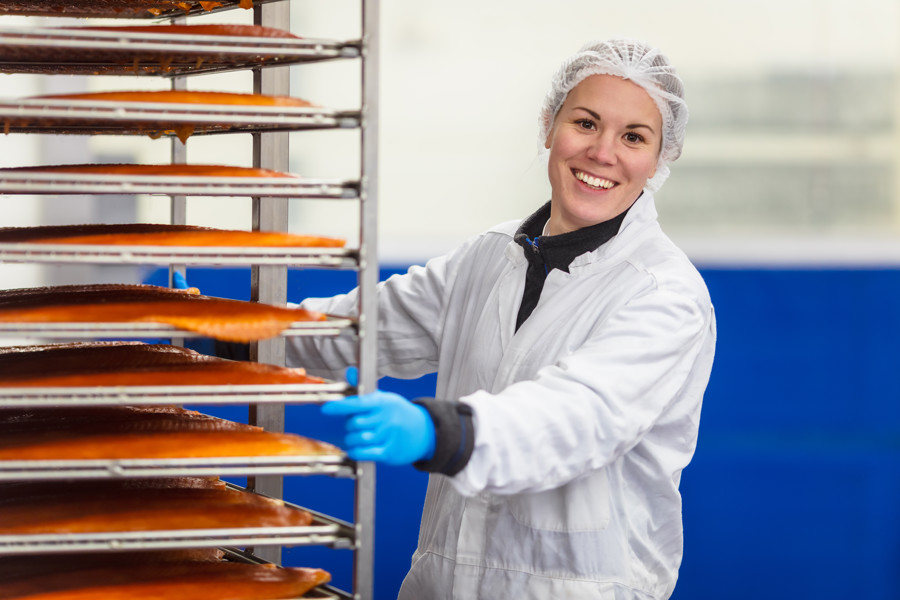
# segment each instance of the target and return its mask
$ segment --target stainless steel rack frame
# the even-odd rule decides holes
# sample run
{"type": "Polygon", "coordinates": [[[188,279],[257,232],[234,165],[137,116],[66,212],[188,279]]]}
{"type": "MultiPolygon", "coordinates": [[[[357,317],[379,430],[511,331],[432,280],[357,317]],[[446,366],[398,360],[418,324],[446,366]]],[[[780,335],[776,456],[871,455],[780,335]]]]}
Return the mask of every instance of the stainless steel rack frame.
{"type": "Polygon", "coordinates": [[[4,133],[41,133],[95,135],[127,135],[176,136],[176,127],[191,127],[190,135],[316,129],[355,128],[360,125],[360,114],[356,112],[301,106],[272,106],[224,105],[148,102],[121,102],[105,100],[27,99],[0,101],[0,112],[4,133]]]}
{"type": "Polygon", "coordinates": [[[341,58],[359,57],[360,42],[305,38],[286,38],[123,31],[101,31],[89,29],[29,28],[0,28],[0,44],[4,49],[0,62],[0,73],[111,75],[146,75],[170,77],[257,68],[263,68],[341,58]]]}
{"type": "Polygon", "coordinates": [[[197,265],[281,265],[289,263],[295,266],[347,268],[356,267],[356,250],[339,248],[322,248],[282,247],[278,248],[244,247],[185,247],[163,246],[129,246],[70,244],[0,243],[0,262],[60,263],[131,264],[158,264],[187,263],[197,265]]]}
{"type": "Polygon", "coordinates": [[[277,527],[146,531],[73,534],[50,534],[0,535],[0,554],[29,554],[53,552],[80,552],[114,550],[118,551],[133,550],[170,550],[188,548],[219,547],[224,545],[249,546],[283,546],[324,545],[336,548],[352,548],[352,539],[337,522],[322,522],[315,525],[300,527],[277,527]]]}
{"type": "MultiPolygon", "coordinates": [[[[284,501],[286,507],[309,513],[313,518],[313,524],[306,526],[284,527],[256,527],[213,529],[173,529],[149,531],[94,532],[62,534],[0,534],[0,554],[27,554],[51,552],[170,549],[230,546],[278,546],[325,545],[335,548],[352,548],[357,532],[353,525],[320,512],[284,501]]],[[[228,484],[231,489],[242,490],[239,486],[228,484]]]]}
{"type": "Polygon", "coordinates": [[[253,196],[334,199],[359,199],[359,181],[324,179],[310,179],[295,177],[251,177],[239,176],[231,177],[187,175],[176,176],[68,173],[62,172],[39,172],[11,169],[0,169],[0,194],[150,194],[196,196],[253,196]]]}
{"type": "MultiPolygon", "coordinates": [[[[51,338],[114,338],[130,339],[187,337],[208,337],[203,334],[184,330],[160,323],[110,323],[90,322],[24,323],[0,323],[0,335],[9,335],[13,334],[42,339],[51,338]]],[[[347,318],[331,317],[324,321],[296,322],[281,332],[281,336],[338,335],[353,328],[353,320],[347,318]]]]}
{"type": "MultiPolygon", "coordinates": [[[[288,197],[354,198],[360,205],[360,249],[340,258],[355,260],[360,291],[357,319],[332,319],[324,323],[297,323],[281,335],[356,335],[362,394],[376,388],[377,258],[378,36],[379,0],[360,0],[362,28],[361,40],[338,47],[315,46],[304,58],[293,55],[276,64],[254,64],[254,93],[289,96],[288,63],[350,57],[354,52],[361,62],[362,91],[359,111],[344,111],[313,107],[265,107],[57,100],[48,98],[0,101],[0,123],[5,133],[51,133],[174,136],[244,132],[253,134],[254,166],[287,172],[288,131],[347,128],[360,131],[360,181],[324,187],[289,191],[268,187],[215,186],[191,188],[184,180],[165,190],[146,180],[124,193],[164,193],[172,196],[173,223],[183,223],[185,195],[250,195],[253,199],[253,229],[286,231],[288,197]]],[[[291,545],[326,545],[353,550],[353,596],[323,586],[324,598],[373,599],[375,465],[341,459],[333,465],[319,457],[308,462],[272,464],[265,459],[238,457],[234,463],[219,459],[210,464],[163,461],[139,462],[108,461],[95,464],[65,461],[64,465],[25,464],[19,473],[7,462],[6,478],[56,477],[51,473],[97,478],[204,472],[206,468],[250,474],[247,489],[275,497],[281,497],[281,476],[294,470],[352,477],[355,481],[353,524],[317,513],[312,527],[120,532],[71,535],[30,535],[0,536],[0,554],[243,546],[259,549],[257,560],[280,556],[278,548],[291,545]]],[[[121,18],[170,18],[236,8],[236,0],[13,0],[0,4],[0,14],[121,18]]],[[[42,338],[122,338],[195,337],[192,333],[156,324],[21,323],[0,325],[0,334],[42,338]]],[[[295,264],[293,255],[268,264],[260,255],[252,258],[253,300],[271,303],[284,302],[287,264],[295,264]]],[[[122,193],[128,184],[93,177],[94,183],[62,180],[56,190],[50,181],[0,183],[0,193],[84,193],[85,186],[97,185],[91,193],[122,193]]],[[[273,398],[282,391],[272,388],[250,401],[251,421],[272,431],[283,431],[285,398],[273,398]]],[[[289,1],[254,0],[254,24],[278,28],[289,21],[289,1]]],[[[8,404],[35,406],[64,399],[42,390],[8,390],[8,404]]],[[[284,363],[284,339],[255,343],[250,350],[255,359],[274,364],[284,363]]],[[[183,256],[179,248],[159,256],[173,260],[172,269],[181,268],[184,263],[207,260],[203,252],[183,256]]],[[[172,78],[172,89],[185,89],[184,78],[189,73],[185,70],[156,74],[172,78]]],[[[51,248],[55,255],[36,253],[30,259],[69,262],[60,248],[51,248]]],[[[112,404],[112,394],[80,397],[75,402],[112,404]]],[[[186,157],[183,145],[173,144],[173,161],[182,162],[186,157]]],[[[187,403],[213,401],[209,395],[191,394],[187,403]]],[[[12,248],[3,248],[11,260],[27,259],[12,248]]],[[[122,402],[134,403],[135,397],[120,389],[122,402]]],[[[148,41],[143,39],[132,46],[146,52],[148,41]]],[[[292,54],[263,42],[264,50],[292,54]]],[[[93,257],[83,254],[81,260],[106,260],[109,256],[93,257]]],[[[160,398],[151,394],[139,401],[151,403],[160,398]]],[[[46,65],[34,64],[35,72],[46,73],[46,65]]],[[[241,68],[235,63],[214,68],[241,68]]],[[[16,42],[17,49],[32,44],[16,42]]],[[[234,390],[235,399],[245,390],[234,390]]],[[[243,51],[232,47],[232,55],[243,51]]]]}
{"type": "Polygon", "coordinates": [[[134,406],[150,406],[162,404],[227,405],[254,403],[276,403],[293,404],[318,403],[343,398],[353,389],[344,382],[327,382],[319,384],[252,385],[122,386],[100,387],[0,387],[0,408],[55,407],[99,407],[126,404],[134,406]]]}
{"type": "Polygon", "coordinates": [[[62,480],[136,477],[254,476],[278,474],[301,475],[328,475],[338,477],[353,477],[354,471],[344,456],[329,456],[216,457],[210,458],[45,460],[0,460],[0,481],[43,480],[62,480]]]}

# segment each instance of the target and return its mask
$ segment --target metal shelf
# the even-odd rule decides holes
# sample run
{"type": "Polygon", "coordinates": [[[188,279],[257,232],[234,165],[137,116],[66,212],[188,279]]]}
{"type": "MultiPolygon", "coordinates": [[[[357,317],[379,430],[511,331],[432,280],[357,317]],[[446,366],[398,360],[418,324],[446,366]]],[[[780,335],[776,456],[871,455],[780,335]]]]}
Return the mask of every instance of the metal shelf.
{"type": "Polygon", "coordinates": [[[78,552],[99,551],[154,550],[232,546],[291,546],[322,545],[345,549],[352,548],[354,544],[353,529],[344,522],[321,515],[316,515],[315,524],[303,527],[275,527],[175,530],[111,532],[69,534],[44,534],[0,535],[0,554],[31,554],[51,552],[78,552]]]}
{"type": "Polygon", "coordinates": [[[0,101],[0,114],[4,133],[38,133],[100,135],[127,135],[176,136],[175,129],[182,127],[194,128],[190,135],[317,129],[356,128],[360,123],[360,112],[311,107],[267,106],[149,102],[128,102],[104,100],[27,98],[0,101]]]}
{"type": "MultiPolygon", "coordinates": [[[[295,600],[352,600],[353,596],[346,592],[326,584],[317,587],[304,595],[302,599],[295,600]]],[[[254,555],[236,548],[227,548],[220,548],[224,553],[227,560],[234,562],[240,562],[252,564],[265,565],[273,564],[254,555]]]]}
{"type": "Polygon", "coordinates": [[[359,57],[360,43],[308,38],[281,38],[254,36],[229,36],[155,32],[103,31],[86,29],[22,28],[0,28],[0,44],[4,49],[0,62],[0,72],[7,73],[107,75],[146,75],[172,77],[186,75],[280,66],[306,62],[359,57]]]}
{"type": "Polygon", "coordinates": [[[341,399],[353,389],[345,383],[328,382],[320,384],[244,385],[203,386],[197,385],[163,386],[68,387],[0,387],[0,408],[59,407],[92,407],[128,405],[135,406],[155,406],[161,404],[213,405],[217,406],[254,403],[262,404],[279,403],[301,404],[308,403],[318,403],[341,399]]]}
{"type": "MultiPolygon", "coordinates": [[[[120,338],[125,339],[210,337],[203,334],[179,329],[168,325],[156,323],[100,323],[96,322],[84,323],[32,323],[22,322],[10,323],[0,322],[0,336],[10,336],[42,338],[120,338]]],[[[329,335],[336,336],[354,327],[354,320],[347,318],[329,317],[324,321],[295,322],[279,334],[283,336],[306,336],[310,335],[325,336],[329,335]]]]}
{"type": "Polygon", "coordinates": [[[310,179],[295,177],[246,177],[138,175],[50,172],[32,172],[21,170],[0,170],[0,194],[150,194],[196,196],[245,196],[340,199],[359,199],[359,182],[346,180],[310,179]]]}
{"type": "Polygon", "coordinates": [[[37,460],[0,461],[0,481],[97,479],[103,478],[223,476],[300,475],[328,475],[336,477],[354,477],[353,468],[343,455],[328,456],[217,457],[209,458],[145,459],[37,460]]]}
{"type": "MultiPolygon", "coordinates": [[[[146,19],[169,18],[206,14],[239,8],[239,0],[217,0],[211,3],[204,1],[208,8],[204,8],[199,0],[59,0],[55,1],[35,0],[12,0],[3,2],[0,6],[0,15],[5,14],[27,16],[96,18],[133,19],[146,19]],[[216,3],[220,6],[210,6],[216,3]]],[[[269,3],[277,0],[253,0],[253,6],[269,3]]]]}
{"type": "Polygon", "coordinates": [[[0,243],[0,262],[126,264],[165,264],[218,265],[277,265],[340,268],[355,268],[358,264],[358,251],[344,248],[258,247],[211,247],[135,246],[71,244],[0,243]]]}
{"type": "MultiPolygon", "coordinates": [[[[360,181],[318,195],[253,188],[262,182],[229,182],[221,187],[210,182],[142,182],[135,188],[89,175],[83,182],[51,175],[41,182],[0,179],[0,194],[153,193],[173,196],[173,222],[183,218],[184,195],[248,195],[260,204],[262,229],[271,227],[271,206],[291,197],[353,198],[360,201],[361,253],[366,259],[358,261],[361,295],[359,315],[374,313],[374,292],[377,279],[376,243],[378,102],[378,0],[362,0],[362,41],[289,49],[279,42],[255,39],[252,53],[230,39],[222,59],[197,61],[203,52],[221,57],[223,47],[205,47],[206,40],[166,40],[167,50],[177,50],[171,60],[149,56],[146,65],[141,53],[156,54],[155,41],[147,34],[123,44],[121,32],[107,37],[91,34],[91,49],[79,45],[82,34],[40,39],[42,31],[33,29],[34,37],[0,29],[0,44],[11,50],[0,59],[0,72],[57,73],[61,64],[77,73],[144,74],[178,77],[203,70],[255,69],[254,87],[262,93],[290,93],[285,69],[258,68],[308,60],[324,60],[358,56],[362,63],[362,89],[360,111],[340,111],[318,108],[252,107],[240,105],[204,105],[47,99],[0,100],[0,123],[5,133],[42,133],[177,136],[245,132],[262,134],[254,137],[254,165],[277,169],[287,153],[279,141],[288,137],[269,132],[321,129],[354,128],[361,132],[360,181]],[[94,50],[115,43],[121,64],[98,64],[94,50]],[[249,64],[263,52],[274,58],[262,64],[249,64]]],[[[346,462],[333,466],[351,470],[355,481],[353,525],[316,513],[314,527],[122,532],[67,535],[59,534],[0,536],[0,554],[249,546],[268,554],[278,546],[323,545],[354,550],[353,595],[321,586],[322,598],[371,600],[374,559],[374,464],[346,462]]],[[[13,0],[0,4],[0,14],[60,17],[136,18],[170,18],[237,8],[237,0],[198,1],[192,0],[13,0]]],[[[159,324],[113,323],[0,323],[0,336],[67,338],[121,338],[196,337],[200,335],[159,324]]],[[[349,332],[359,337],[360,384],[367,390],[375,388],[375,321],[361,328],[354,319],[333,318],[324,323],[297,323],[280,335],[338,335],[349,332]]],[[[155,474],[186,466],[155,460],[150,464],[77,465],[77,469],[97,468],[96,477],[155,474]]],[[[269,0],[254,0],[256,23],[274,27],[288,22],[289,1],[269,5],[269,0]]],[[[55,389],[12,390],[7,401],[39,405],[65,399],[55,389]]],[[[266,386],[273,396],[263,401],[261,425],[277,422],[276,386],[266,386]]],[[[31,462],[23,471],[24,477],[62,477],[57,464],[42,471],[31,462]]],[[[274,266],[261,266],[260,290],[272,288],[274,266]]],[[[277,477],[260,476],[256,490],[281,490],[277,477]],[[270,480],[278,485],[260,486],[270,480]]],[[[215,465],[217,475],[225,469],[269,468],[272,464],[215,465]]],[[[186,403],[220,403],[221,398],[192,393],[186,403]]],[[[84,396],[76,401],[102,405],[113,397],[84,396]]],[[[275,465],[279,476],[308,465],[275,465]]],[[[174,264],[188,262],[169,249],[163,255],[174,264]]],[[[62,255],[46,253],[40,260],[68,262],[62,255]]],[[[22,246],[2,249],[15,262],[22,246]]],[[[260,345],[260,356],[269,357],[268,342],[260,345]]],[[[151,403],[155,398],[144,390],[142,402],[151,403]]],[[[127,390],[121,401],[135,403],[127,390]]],[[[173,145],[173,158],[184,148],[173,145]]],[[[62,468],[66,479],[75,471],[62,468]]],[[[183,84],[175,78],[173,90],[183,84]]],[[[200,463],[187,468],[205,468],[200,463]]]]}

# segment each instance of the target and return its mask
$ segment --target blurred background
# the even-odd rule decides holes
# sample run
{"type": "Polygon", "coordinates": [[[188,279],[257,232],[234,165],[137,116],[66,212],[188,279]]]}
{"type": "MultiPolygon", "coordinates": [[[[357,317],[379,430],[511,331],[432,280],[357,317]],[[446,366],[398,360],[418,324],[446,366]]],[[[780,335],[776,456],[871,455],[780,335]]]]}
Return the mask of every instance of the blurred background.
{"type": "MultiPolygon", "coordinates": [[[[527,215],[550,197],[545,168],[538,154],[537,119],[543,95],[557,65],[589,39],[619,36],[643,38],[662,48],[684,79],[690,115],[683,155],[656,198],[663,229],[690,255],[708,283],[718,317],[720,343],[704,407],[697,457],[683,474],[685,557],[674,599],[900,598],[900,133],[900,3],[890,0],[810,0],[597,2],[564,0],[553,3],[385,0],[381,6],[379,252],[385,276],[435,256],[498,222],[527,215]]],[[[410,470],[378,467],[376,598],[394,598],[415,545],[425,477],[410,470]]],[[[168,162],[171,145],[166,139],[0,135],[0,166],[78,162],[168,162]]],[[[3,225],[135,221],[165,222],[169,217],[166,197],[3,197],[3,225]]],[[[356,132],[291,133],[291,171],[308,176],[354,177],[359,168],[356,132]]],[[[359,106],[358,63],[292,66],[292,93],[328,107],[359,106]]],[[[0,265],[4,288],[91,281],[152,281],[158,271],[121,267],[0,265]]],[[[359,0],[293,0],[291,31],[307,37],[359,37],[359,0]]],[[[0,76],[4,97],[111,89],[164,89],[168,82],[150,79],[0,76]]],[[[357,244],[358,221],[353,203],[293,201],[290,231],[343,236],[357,244]]],[[[249,135],[194,137],[188,141],[188,160],[251,166],[249,135]]],[[[188,223],[248,229],[250,199],[190,199],[188,223]]],[[[352,288],[356,276],[347,272],[291,271],[290,300],[352,288]]],[[[188,280],[210,295],[249,296],[247,271],[228,269],[194,270],[188,280]]],[[[248,74],[192,77],[189,88],[250,91],[248,74]]],[[[286,561],[317,562],[334,569],[338,583],[349,576],[346,556],[288,551],[286,561]]],[[[411,382],[385,381],[382,386],[415,396],[433,391],[433,377],[411,382]]],[[[311,411],[297,410],[293,422],[298,430],[332,435],[311,411]]],[[[69,25],[70,21],[4,18],[0,25],[69,25]]],[[[206,22],[248,22],[248,13],[205,17],[206,22]]],[[[329,498],[301,481],[295,493],[329,498]]],[[[344,484],[325,480],[318,490],[344,484]]]]}

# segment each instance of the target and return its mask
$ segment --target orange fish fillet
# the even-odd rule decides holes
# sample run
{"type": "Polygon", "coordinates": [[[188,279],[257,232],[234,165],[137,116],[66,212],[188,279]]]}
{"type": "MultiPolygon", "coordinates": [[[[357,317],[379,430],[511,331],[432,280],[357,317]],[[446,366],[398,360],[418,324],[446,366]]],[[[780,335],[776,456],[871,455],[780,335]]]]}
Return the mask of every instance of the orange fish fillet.
{"type": "Polygon", "coordinates": [[[313,520],[308,512],[287,506],[281,501],[234,489],[162,487],[155,486],[141,487],[121,485],[116,482],[93,482],[92,487],[60,483],[55,487],[43,486],[38,492],[2,487],[4,494],[0,501],[0,534],[75,533],[180,529],[200,529],[246,527],[287,527],[308,526],[313,520]]]}
{"type": "Polygon", "coordinates": [[[31,99],[44,99],[77,100],[162,103],[174,103],[224,105],[306,107],[314,105],[303,99],[287,96],[273,96],[223,92],[201,91],[162,90],[160,91],[121,91],[99,92],[36,96],[31,99]]]}
{"type": "Polygon", "coordinates": [[[178,290],[148,285],[99,284],[16,289],[0,291],[0,322],[29,323],[91,322],[102,323],[144,322],[166,324],[177,328],[228,341],[247,342],[274,337],[295,322],[327,320],[325,315],[303,309],[272,306],[264,304],[204,296],[185,290],[178,290]]]}
{"type": "Polygon", "coordinates": [[[258,427],[226,420],[172,406],[154,407],[51,408],[35,410],[13,409],[0,410],[0,460],[108,459],[279,456],[338,456],[342,452],[333,445],[294,434],[270,432],[258,427]]]}
{"type": "Polygon", "coordinates": [[[165,34],[200,35],[226,36],[233,37],[252,37],[289,38],[300,39],[298,35],[279,29],[254,25],[222,24],[169,24],[167,25],[133,26],[71,27],[66,29],[101,31],[154,33],[165,34]]]}
{"type": "Polygon", "coordinates": [[[168,345],[119,342],[89,342],[80,343],[0,348],[0,387],[57,387],[135,386],[230,385],[302,384],[324,383],[323,379],[306,375],[303,368],[288,368],[258,363],[228,360],[205,355],[186,349],[168,345]]]}
{"type": "Polygon", "coordinates": [[[131,164],[74,164],[68,165],[33,166],[4,168],[0,169],[0,177],[3,173],[34,172],[88,174],[152,176],[193,176],[216,177],[252,177],[275,178],[298,178],[298,176],[284,172],[258,168],[218,165],[196,164],[165,164],[153,165],[131,164]]]}
{"type": "MultiPolygon", "coordinates": [[[[314,588],[331,580],[330,573],[321,569],[294,567],[280,567],[220,561],[158,561],[148,562],[144,556],[137,556],[126,562],[117,559],[115,555],[97,557],[89,563],[77,556],[68,558],[80,566],[74,569],[67,566],[65,559],[55,561],[63,570],[48,570],[38,575],[14,575],[6,580],[0,579],[0,600],[136,600],[270,600],[280,598],[299,598],[314,588]]],[[[31,558],[31,562],[46,561],[47,557],[31,558]]]]}
{"type": "Polygon", "coordinates": [[[212,431],[199,431],[177,432],[132,433],[124,434],[68,436],[50,434],[29,436],[24,440],[20,435],[0,444],[0,460],[30,460],[158,458],[289,456],[338,455],[339,451],[334,447],[324,443],[287,433],[235,431],[222,432],[212,431]]]}
{"type": "Polygon", "coordinates": [[[198,548],[196,549],[172,550],[127,551],[111,553],[51,553],[38,556],[28,555],[20,555],[0,556],[0,600],[4,599],[3,592],[4,584],[45,577],[50,574],[82,571],[101,567],[111,569],[125,568],[131,565],[151,564],[156,565],[164,565],[168,563],[191,563],[205,561],[218,562],[222,560],[225,554],[222,550],[215,548],[198,548]]]}
{"type": "Polygon", "coordinates": [[[0,242],[70,244],[183,246],[288,247],[342,247],[346,242],[341,239],[263,231],[226,230],[185,225],[149,224],[101,224],[0,228],[0,242]]]}
{"type": "Polygon", "coordinates": [[[157,17],[164,12],[173,10],[186,11],[199,5],[204,10],[210,10],[224,4],[218,1],[180,2],[172,0],[15,0],[5,2],[0,5],[0,13],[52,16],[99,17],[145,17],[149,14],[157,17]]]}

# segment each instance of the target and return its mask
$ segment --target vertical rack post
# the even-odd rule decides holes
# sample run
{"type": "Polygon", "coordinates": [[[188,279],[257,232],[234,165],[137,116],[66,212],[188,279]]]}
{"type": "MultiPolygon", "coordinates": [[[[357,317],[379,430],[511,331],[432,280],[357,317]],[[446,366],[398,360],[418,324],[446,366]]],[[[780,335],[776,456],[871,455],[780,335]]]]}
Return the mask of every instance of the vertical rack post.
{"type": "MultiPolygon", "coordinates": [[[[170,218],[170,223],[178,225],[182,225],[186,224],[186,197],[183,195],[176,195],[171,197],[170,218]]],[[[186,143],[175,137],[171,137],[171,162],[181,164],[187,163],[187,152],[186,143]]],[[[172,78],[171,83],[171,90],[187,90],[186,78],[178,76],[172,78]]],[[[173,276],[176,271],[185,274],[185,265],[176,265],[172,264],[169,270],[169,287],[173,287],[173,276]]],[[[178,19],[173,19],[173,23],[180,23],[186,21],[183,17],[178,19]]]]}
{"type": "MultiPolygon", "coordinates": [[[[173,195],[170,201],[170,223],[176,225],[186,225],[186,195],[173,195]]],[[[176,164],[187,164],[187,156],[186,139],[183,143],[177,136],[171,138],[171,163],[176,164]]],[[[176,271],[185,277],[186,271],[186,264],[169,264],[168,288],[174,287],[174,276],[176,271]]],[[[176,76],[171,79],[171,87],[172,91],[187,89],[187,82],[185,77],[176,76]]],[[[171,344],[175,346],[184,346],[184,337],[171,337],[171,344]]],[[[186,22],[185,18],[181,17],[172,20],[173,25],[186,22]]]]}
{"type": "MultiPolygon", "coordinates": [[[[378,0],[362,0],[362,94],[360,216],[360,262],[358,274],[359,296],[359,380],[360,392],[374,391],[377,384],[377,311],[376,288],[379,278],[377,252],[377,183],[378,126],[379,14],[378,0]]],[[[355,600],[371,600],[373,596],[375,497],[375,465],[370,462],[357,463],[357,479],[355,503],[356,545],[354,572],[355,600]]]]}
{"type": "MultiPolygon", "coordinates": [[[[287,300],[287,266],[251,266],[251,300],[282,306],[287,300]]],[[[253,133],[253,167],[289,171],[289,134],[285,132],[253,133]]],[[[252,201],[253,229],[263,231],[288,231],[288,198],[254,197],[252,201]]],[[[254,93],[260,94],[286,96],[290,94],[290,73],[288,67],[253,70],[254,93]]],[[[285,425],[285,404],[250,405],[249,421],[269,431],[283,432],[285,425]]],[[[283,27],[290,22],[290,2],[274,2],[254,6],[254,24],[267,27],[283,27]]],[[[251,360],[281,366],[285,366],[285,342],[282,336],[251,344],[251,360]]],[[[247,485],[253,490],[276,498],[283,498],[283,476],[274,475],[251,478],[247,485]]],[[[256,549],[256,555],[278,565],[281,561],[281,547],[273,546],[256,549]]]]}

